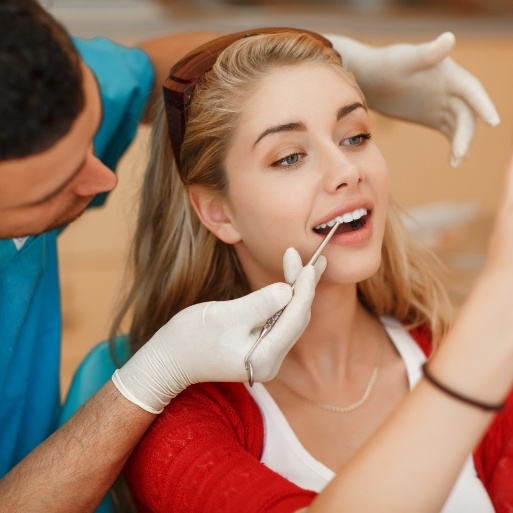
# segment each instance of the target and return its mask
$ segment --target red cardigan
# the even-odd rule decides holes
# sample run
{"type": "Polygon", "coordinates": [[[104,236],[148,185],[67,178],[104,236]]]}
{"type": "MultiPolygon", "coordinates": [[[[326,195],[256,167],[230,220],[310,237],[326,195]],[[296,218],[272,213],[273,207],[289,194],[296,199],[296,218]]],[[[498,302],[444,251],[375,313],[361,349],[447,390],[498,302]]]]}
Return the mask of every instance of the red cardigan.
{"type": "MultiPolygon", "coordinates": [[[[125,476],[141,512],[204,513],[291,513],[310,504],[317,493],[298,487],[260,462],[264,440],[263,420],[259,408],[241,383],[207,383],[192,386],[175,398],[154,423],[134,451],[125,468],[125,476]]],[[[474,454],[476,468],[491,498],[497,513],[513,513],[513,392],[508,399],[506,409],[498,414],[474,454]]],[[[427,355],[431,351],[427,332],[415,330],[412,334],[427,355]]]]}

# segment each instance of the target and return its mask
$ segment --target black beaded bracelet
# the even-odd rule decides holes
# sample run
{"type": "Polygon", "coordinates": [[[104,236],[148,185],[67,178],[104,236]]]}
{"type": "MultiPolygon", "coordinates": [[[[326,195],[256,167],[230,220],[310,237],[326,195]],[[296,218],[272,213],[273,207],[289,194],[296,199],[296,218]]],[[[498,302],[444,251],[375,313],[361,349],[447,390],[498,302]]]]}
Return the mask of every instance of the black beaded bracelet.
{"type": "Polygon", "coordinates": [[[422,369],[425,378],[434,386],[446,394],[460,401],[486,411],[497,411],[502,410],[505,406],[505,402],[497,404],[490,404],[484,403],[474,399],[468,397],[452,390],[444,385],[440,382],[432,375],[428,369],[427,362],[423,364],[422,369]]]}

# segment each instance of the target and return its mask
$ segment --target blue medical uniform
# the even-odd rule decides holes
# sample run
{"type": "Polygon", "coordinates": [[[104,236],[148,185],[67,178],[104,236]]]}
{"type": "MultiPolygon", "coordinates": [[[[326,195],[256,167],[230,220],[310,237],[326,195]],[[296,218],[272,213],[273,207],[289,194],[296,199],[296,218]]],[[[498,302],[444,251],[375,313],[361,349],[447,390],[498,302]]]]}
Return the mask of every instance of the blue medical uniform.
{"type": "MultiPolygon", "coordinates": [[[[56,427],[61,407],[59,381],[61,342],[61,312],[58,267],[57,242],[58,231],[52,231],[37,236],[14,240],[0,240],[0,478],[36,446],[49,436],[56,427]]],[[[128,49],[103,38],[88,40],[74,40],[78,50],[97,78],[100,86],[103,106],[102,124],[94,140],[95,151],[105,164],[114,170],[119,159],[134,137],[154,81],[154,72],[148,56],[140,49],[128,49]]],[[[93,204],[102,204],[104,197],[96,197],[93,204]]]]}

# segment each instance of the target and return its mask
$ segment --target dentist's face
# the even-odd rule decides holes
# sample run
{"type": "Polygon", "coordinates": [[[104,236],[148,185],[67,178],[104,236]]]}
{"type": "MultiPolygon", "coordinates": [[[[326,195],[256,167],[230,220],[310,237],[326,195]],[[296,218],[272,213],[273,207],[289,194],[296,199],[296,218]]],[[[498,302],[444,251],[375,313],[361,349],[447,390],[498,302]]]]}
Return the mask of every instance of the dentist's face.
{"type": "Polygon", "coordinates": [[[35,235],[70,223],[81,214],[96,194],[114,189],[117,179],[113,172],[109,169],[94,155],[92,141],[101,121],[102,109],[98,85],[91,71],[83,64],[83,86],[85,98],[85,106],[75,120],[68,133],[47,150],[22,158],[11,159],[0,162],[0,239],[35,235]]]}
{"type": "Polygon", "coordinates": [[[380,264],[388,196],[388,171],[382,155],[370,136],[370,120],[360,94],[335,70],[323,65],[308,64],[278,68],[268,75],[248,101],[227,157],[229,191],[225,199],[227,211],[234,229],[240,238],[235,247],[252,287],[257,288],[274,281],[283,280],[282,257],[287,247],[295,246],[306,264],[336,218],[345,220],[324,251],[329,263],[322,281],[348,284],[364,280],[376,272],[380,264]]]}

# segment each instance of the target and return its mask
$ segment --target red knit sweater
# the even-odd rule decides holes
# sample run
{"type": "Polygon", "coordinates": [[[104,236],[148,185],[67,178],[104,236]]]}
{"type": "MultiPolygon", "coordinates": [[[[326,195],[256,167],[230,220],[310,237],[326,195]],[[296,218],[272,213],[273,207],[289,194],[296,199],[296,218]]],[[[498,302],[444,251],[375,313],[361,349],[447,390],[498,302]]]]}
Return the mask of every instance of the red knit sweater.
{"type": "MultiPolygon", "coordinates": [[[[292,513],[310,504],[315,496],[315,492],[302,489],[260,463],[264,440],[263,421],[258,407],[241,383],[206,383],[192,386],[175,398],[157,419],[134,451],[125,468],[125,476],[139,506],[139,512],[207,513],[292,513]]],[[[513,513],[513,392],[508,399],[507,408],[497,415],[474,455],[477,471],[489,493],[497,513],[513,513]]],[[[428,334],[419,329],[411,333],[427,355],[430,350],[428,334]]]]}

